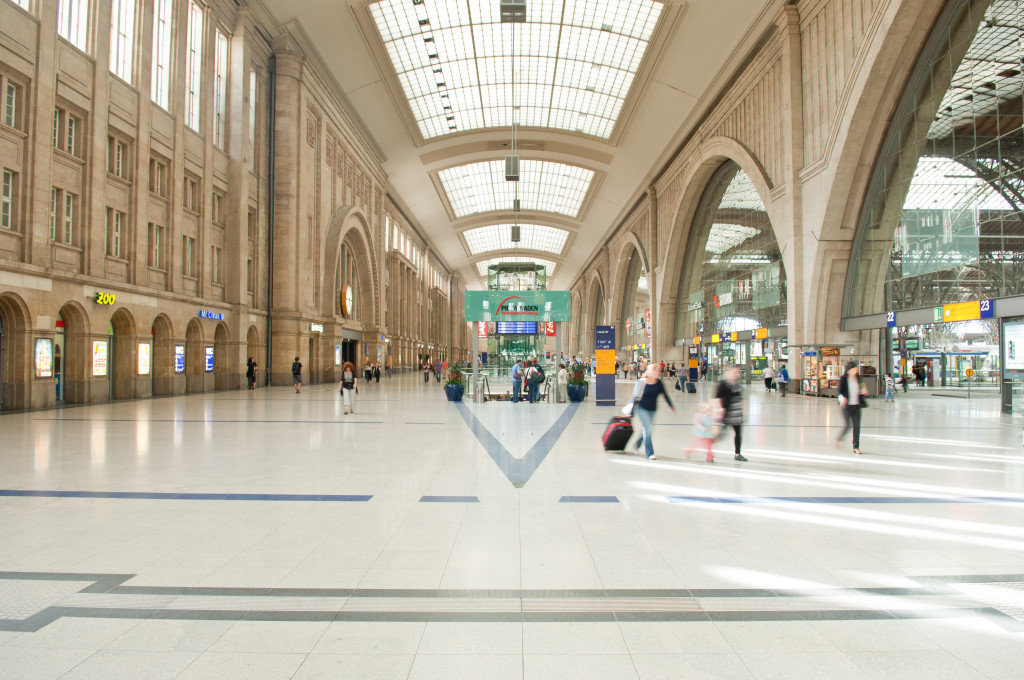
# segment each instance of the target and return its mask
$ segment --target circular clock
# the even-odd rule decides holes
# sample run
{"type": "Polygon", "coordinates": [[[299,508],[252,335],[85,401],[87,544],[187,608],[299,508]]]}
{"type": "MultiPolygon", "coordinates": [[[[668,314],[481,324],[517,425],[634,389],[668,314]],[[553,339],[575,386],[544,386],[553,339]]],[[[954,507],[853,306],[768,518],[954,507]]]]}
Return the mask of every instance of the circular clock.
{"type": "Polygon", "coordinates": [[[344,285],[341,292],[341,302],[342,314],[349,317],[353,312],[353,293],[351,285],[344,285]]]}

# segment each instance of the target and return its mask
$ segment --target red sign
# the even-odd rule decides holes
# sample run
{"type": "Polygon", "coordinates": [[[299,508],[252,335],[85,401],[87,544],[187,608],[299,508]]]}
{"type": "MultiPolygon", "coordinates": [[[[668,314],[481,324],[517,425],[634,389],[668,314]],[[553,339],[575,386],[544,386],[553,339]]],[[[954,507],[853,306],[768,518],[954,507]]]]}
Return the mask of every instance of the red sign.
{"type": "Polygon", "coordinates": [[[487,326],[488,322],[482,321],[478,323],[478,338],[482,339],[486,339],[488,336],[488,328],[487,326]]]}
{"type": "Polygon", "coordinates": [[[556,322],[552,321],[545,322],[546,337],[556,337],[556,322]]]}

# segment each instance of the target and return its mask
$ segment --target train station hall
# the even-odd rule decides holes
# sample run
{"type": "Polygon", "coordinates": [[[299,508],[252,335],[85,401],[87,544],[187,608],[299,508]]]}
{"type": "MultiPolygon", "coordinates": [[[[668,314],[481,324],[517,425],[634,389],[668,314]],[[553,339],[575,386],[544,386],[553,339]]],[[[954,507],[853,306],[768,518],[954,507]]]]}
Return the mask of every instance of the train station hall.
{"type": "Polygon", "coordinates": [[[1018,680],[1024,667],[1024,0],[0,0],[0,680],[1018,680]]]}

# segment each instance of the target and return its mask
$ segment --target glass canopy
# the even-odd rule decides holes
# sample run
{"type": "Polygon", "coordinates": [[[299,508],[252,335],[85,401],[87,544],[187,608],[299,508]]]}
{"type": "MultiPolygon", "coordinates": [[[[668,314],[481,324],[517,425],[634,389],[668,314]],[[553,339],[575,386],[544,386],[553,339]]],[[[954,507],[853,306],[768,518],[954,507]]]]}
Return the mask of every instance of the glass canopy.
{"type": "Polygon", "coordinates": [[[551,278],[557,263],[535,258],[523,257],[501,257],[480,261],[476,263],[479,275],[483,277],[487,275],[489,266],[501,263],[533,263],[545,266],[546,277],[551,278]]]}
{"type": "Polygon", "coordinates": [[[464,130],[511,126],[515,103],[516,125],[553,128],[609,138],[663,8],[661,3],[648,0],[531,0],[526,6],[526,23],[501,23],[498,0],[383,0],[370,5],[370,11],[424,140],[464,130]]]}
{"type": "Polygon", "coordinates": [[[521,240],[517,243],[512,243],[512,224],[495,224],[468,230],[462,233],[471,254],[475,256],[485,252],[521,248],[527,250],[543,251],[561,255],[569,233],[565,230],[552,227],[529,224],[519,225],[521,240]]]}
{"type": "Polygon", "coordinates": [[[594,175],[593,171],[575,166],[547,161],[525,160],[520,161],[520,180],[516,182],[505,181],[503,159],[463,165],[440,171],[439,178],[456,216],[460,218],[471,214],[493,211],[512,211],[515,187],[517,183],[522,209],[557,213],[576,218],[594,175]]]}

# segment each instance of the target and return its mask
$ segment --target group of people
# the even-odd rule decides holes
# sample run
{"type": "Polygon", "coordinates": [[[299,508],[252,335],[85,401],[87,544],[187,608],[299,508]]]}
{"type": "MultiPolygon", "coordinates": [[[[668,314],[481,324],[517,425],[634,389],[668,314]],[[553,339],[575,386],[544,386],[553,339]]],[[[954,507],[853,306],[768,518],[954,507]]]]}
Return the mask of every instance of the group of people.
{"type": "Polygon", "coordinates": [[[380,363],[373,364],[367,361],[364,367],[363,375],[364,379],[367,383],[373,380],[378,383],[382,374],[382,368],[380,363]]]}
{"type": "Polygon", "coordinates": [[[438,360],[432,363],[427,357],[423,361],[420,367],[423,373],[424,383],[428,383],[432,372],[436,382],[441,383],[441,377],[447,372],[448,366],[447,361],[438,360]]]}
{"type": "MultiPolygon", "coordinates": [[[[508,373],[512,383],[510,401],[517,403],[522,400],[522,392],[525,386],[528,401],[535,404],[541,402],[540,390],[547,377],[540,361],[536,359],[525,360],[517,359],[508,373]]],[[[564,363],[559,363],[555,381],[556,389],[556,401],[560,403],[567,401],[567,390],[568,372],[564,363]]]]}
{"type": "MultiPolygon", "coordinates": [[[[694,421],[694,438],[684,453],[688,456],[697,448],[704,448],[706,462],[714,463],[712,444],[730,428],[733,432],[734,459],[741,462],[749,460],[742,453],[742,427],[744,420],[742,389],[740,385],[741,369],[736,364],[727,367],[710,403],[703,404],[698,408],[694,421]]],[[[655,460],[652,436],[653,422],[659,397],[664,399],[674,414],[675,409],[661,380],[662,365],[653,363],[648,365],[641,379],[637,382],[631,399],[624,412],[637,416],[641,427],[641,434],[635,445],[636,450],[644,449],[647,459],[655,460]]],[[[844,420],[844,426],[835,443],[837,448],[841,446],[846,434],[852,430],[852,449],[855,454],[860,454],[861,411],[867,406],[868,391],[860,379],[859,364],[851,361],[846,364],[844,372],[839,381],[839,404],[844,420]]],[[[771,375],[765,376],[766,390],[770,391],[773,378],[777,381],[781,396],[785,396],[785,386],[790,381],[785,365],[781,365],[778,377],[771,375]]],[[[887,373],[886,394],[889,401],[894,386],[891,375],[887,373]]]]}

